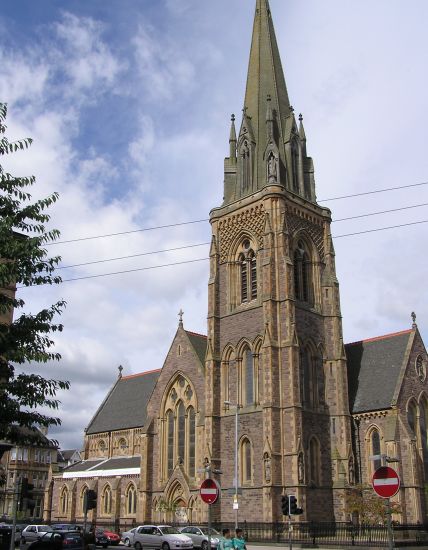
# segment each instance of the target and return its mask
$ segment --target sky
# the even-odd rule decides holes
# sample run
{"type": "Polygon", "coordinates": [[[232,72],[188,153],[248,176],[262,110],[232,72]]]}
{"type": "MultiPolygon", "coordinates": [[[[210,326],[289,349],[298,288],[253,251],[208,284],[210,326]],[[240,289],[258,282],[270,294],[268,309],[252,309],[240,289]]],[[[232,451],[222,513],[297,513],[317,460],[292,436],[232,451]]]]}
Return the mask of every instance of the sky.
{"type": "MultiPolygon", "coordinates": [[[[0,102],[8,102],[8,139],[34,138],[32,149],[9,157],[4,165],[13,175],[36,175],[35,198],[59,191],[60,201],[51,209],[52,225],[61,231],[61,241],[207,219],[211,209],[222,204],[224,158],[228,153],[230,114],[236,112],[239,124],[245,88],[255,0],[16,0],[2,3],[0,10],[0,102]]],[[[427,252],[428,223],[344,237],[350,233],[428,220],[427,205],[343,222],[342,218],[428,203],[428,185],[354,198],[322,202],[330,198],[387,188],[428,182],[428,113],[427,104],[428,4],[425,0],[358,0],[270,0],[289,95],[296,112],[303,114],[309,155],[314,158],[318,201],[332,210],[345,343],[411,328],[411,312],[415,310],[421,335],[428,341],[427,252]]],[[[85,427],[117,377],[117,366],[124,365],[124,375],[161,368],[177,327],[180,307],[184,310],[184,328],[206,334],[208,262],[204,260],[186,264],[67,282],[53,288],[35,287],[18,291],[33,313],[63,298],[68,305],[61,319],[65,331],[55,339],[62,361],[41,369],[46,376],[70,380],[72,389],[59,395],[62,426],[49,432],[65,448],[82,448],[85,427]]],[[[62,266],[140,254],[133,258],[62,269],[59,273],[67,279],[207,258],[211,227],[206,222],[54,245],[49,251],[62,256],[62,266]],[[189,245],[197,247],[142,256],[141,254],[189,245]]]]}

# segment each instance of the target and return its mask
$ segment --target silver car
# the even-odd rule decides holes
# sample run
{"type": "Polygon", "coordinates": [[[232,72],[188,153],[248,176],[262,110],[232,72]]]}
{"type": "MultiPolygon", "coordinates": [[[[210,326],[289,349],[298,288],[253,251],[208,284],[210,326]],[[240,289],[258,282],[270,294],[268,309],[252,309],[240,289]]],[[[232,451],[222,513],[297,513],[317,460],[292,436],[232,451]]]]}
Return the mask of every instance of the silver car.
{"type": "Polygon", "coordinates": [[[129,547],[134,545],[134,536],[137,529],[138,528],[134,528],[129,530],[122,533],[121,536],[121,540],[124,544],[124,545],[129,547]]]}
{"type": "Polygon", "coordinates": [[[195,526],[187,526],[180,529],[181,533],[182,533],[188,536],[192,539],[194,547],[200,548],[203,550],[208,550],[208,535],[211,535],[211,548],[217,548],[221,537],[220,533],[214,529],[209,529],[205,527],[200,528],[195,526]]]}
{"type": "Polygon", "coordinates": [[[136,550],[142,550],[142,548],[161,548],[162,550],[193,549],[193,543],[191,539],[176,528],[170,526],[164,525],[157,526],[153,525],[145,525],[136,528],[134,535],[134,546],[136,550]]]}
{"type": "Polygon", "coordinates": [[[23,529],[21,533],[21,544],[25,544],[26,542],[39,540],[45,533],[50,533],[55,531],[50,526],[46,525],[29,525],[23,529]]]}

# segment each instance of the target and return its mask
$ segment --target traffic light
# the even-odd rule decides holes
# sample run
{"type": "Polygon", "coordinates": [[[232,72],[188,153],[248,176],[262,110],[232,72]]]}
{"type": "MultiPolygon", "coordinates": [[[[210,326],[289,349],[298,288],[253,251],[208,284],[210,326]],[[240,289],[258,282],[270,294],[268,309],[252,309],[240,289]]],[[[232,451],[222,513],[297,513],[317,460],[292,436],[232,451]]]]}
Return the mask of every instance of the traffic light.
{"type": "Polygon", "coordinates": [[[289,498],[287,495],[283,495],[281,498],[282,514],[288,516],[289,514],[289,498]]]}
{"type": "Polygon", "coordinates": [[[84,497],[84,511],[85,513],[92,509],[96,508],[97,504],[97,494],[94,490],[90,490],[90,489],[85,492],[84,497]]]}
{"type": "Polygon", "coordinates": [[[293,495],[292,495],[288,498],[290,499],[289,506],[290,511],[290,515],[299,515],[303,513],[303,509],[302,508],[298,508],[297,503],[297,498],[293,495]]]}

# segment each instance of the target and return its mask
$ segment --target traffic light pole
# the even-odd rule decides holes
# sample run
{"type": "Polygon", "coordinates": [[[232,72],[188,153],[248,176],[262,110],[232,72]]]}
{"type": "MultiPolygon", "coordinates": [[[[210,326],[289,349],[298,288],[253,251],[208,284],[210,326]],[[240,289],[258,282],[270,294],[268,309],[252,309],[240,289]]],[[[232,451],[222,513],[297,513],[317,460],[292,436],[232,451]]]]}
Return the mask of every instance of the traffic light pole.
{"type": "Polygon", "coordinates": [[[289,541],[289,550],[292,550],[292,531],[291,512],[291,495],[289,495],[288,498],[288,521],[289,541]]]}
{"type": "Polygon", "coordinates": [[[17,517],[18,501],[20,497],[21,489],[21,478],[17,477],[15,482],[14,489],[13,498],[12,511],[12,515],[13,519],[11,537],[10,546],[10,550],[15,550],[15,545],[16,523],[17,517]]]}

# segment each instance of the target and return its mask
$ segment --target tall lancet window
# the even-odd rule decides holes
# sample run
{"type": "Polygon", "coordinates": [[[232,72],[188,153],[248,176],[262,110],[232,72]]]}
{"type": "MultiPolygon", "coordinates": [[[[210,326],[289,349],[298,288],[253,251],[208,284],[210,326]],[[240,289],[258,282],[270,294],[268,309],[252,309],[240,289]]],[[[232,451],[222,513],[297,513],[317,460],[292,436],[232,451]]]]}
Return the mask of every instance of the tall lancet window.
{"type": "Polygon", "coordinates": [[[178,455],[178,459],[184,464],[185,452],[185,424],[186,422],[184,405],[182,401],[180,401],[177,412],[178,432],[178,449],[177,447],[178,455]]]}
{"type": "Polygon", "coordinates": [[[253,356],[249,348],[244,351],[242,364],[243,370],[243,378],[244,382],[243,386],[244,392],[244,401],[245,405],[252,405],[254,402],[254,375],[253,356]]]}
{"type": "Polygon", "coordinates": [[[293,257],[294,261],[294,277],[295,295],[296,299],[309,304],[311,306],[313,302],[312,279],[312,264],[308,249],[303,241],[301,239],[295,248],[293,257]]]}
{"type": "Polygon", "coordinates": [[[250,241],[246,239],[242,246],[243,251],[239,255],[238,261],[240,273],[240,302],[245,303],[257,299],[258,292],[257,269],[257,259],[254,251],[252,250],[250,241]]]}

